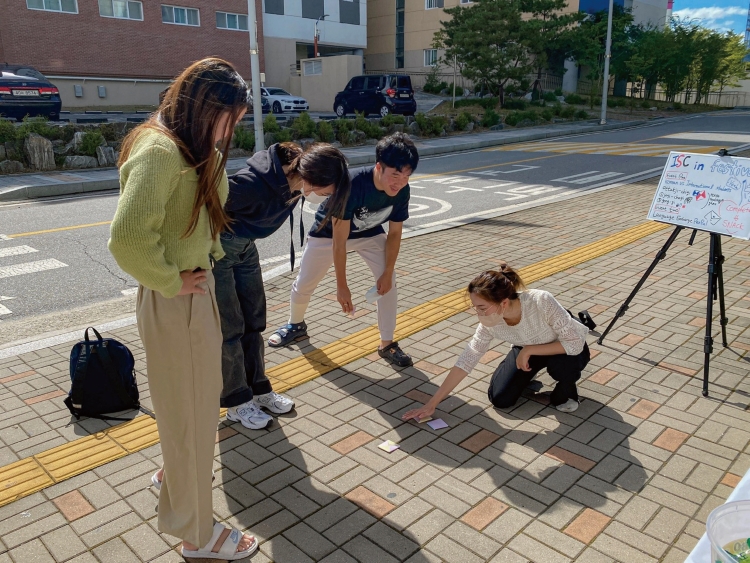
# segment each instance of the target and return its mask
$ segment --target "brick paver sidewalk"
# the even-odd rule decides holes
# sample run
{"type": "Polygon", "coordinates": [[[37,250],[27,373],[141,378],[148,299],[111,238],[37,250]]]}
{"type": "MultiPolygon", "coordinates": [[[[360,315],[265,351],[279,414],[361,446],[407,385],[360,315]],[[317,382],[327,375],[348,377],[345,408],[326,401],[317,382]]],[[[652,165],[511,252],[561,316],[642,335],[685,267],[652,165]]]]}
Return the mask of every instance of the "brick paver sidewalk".
{"type": "MultiPolygon", "coordinates": [[[[290,391],[299,405],[295,414],[279,418],[270,431],[250,431],[237,424],[221,424],[216,444],[214,510],[217,518],[247,530],[262,540],[253,562],[303,563],[308,561],[343,562],[620,562],[682,561],[704,531],[707,514],[724,501],[748,467],[748,365],[750,309],[747,242],[724,241],[729,348],[715,347],[710,398],[700,397],[708,236],[700,233],[693,247],[687,245],[688,233],[681,237],[603,346],[589,338],[593,358],[579,387],[584,401],[576,413],[564,414],[545,406],[551,380],[546,374],[514,409],[490,409],[486,393],[489,376],[502,358],[507,345],[498,342],[438,413],[450,426],[442,431],[400,421],[400,415],[434,392],[475,328],[475,317],[465,312],[401,341],[417,362],[414,368],[396,370],[374,357],[357,360],[290,391]],[[376,446],[387,438],[398,442],[402,448],[388,455],[376,446]]],[[[51,486],[0,508],[0,563],[182,561],[173,548],[178,540],[156,532],[156,493],[148,488],[150,475],[160,464],[159,444],[51,486]]],[[[400,310],[410,309],[465,285],[473,275],[505,259],[520,268],[598,240],[643,222],[654,186],[645,184],[595,194],[405,241],[399,261],[400,310]]],[[[60,401],[68,386],[67,357],[69,344],[0,360],[0,466],[103,429],[101,421],[72,422],[60,401]]],[[[586,307],[603,329],[670,232],[665,230],[536,282],[575,312],[586,307]]],[[[363,299],[373,280],[360,258],[350,254],[353,270],[349,280],[362,314],[353,320],[338,313],[332,276],[323,281],[309,310],[310,339],[301,345],[308,352],[375,323],[375,315],[363,299]]],[[[285,321],[291,276],[269,285],[269,332],[285,321]]],[[[114,337],[129,342],[139,361],[142,394],[148,406],[148,390],[135,326],[114,331],[114,337]]],[[[269,367],[300,355],[298,346],[267,353],[269,367]]]]}

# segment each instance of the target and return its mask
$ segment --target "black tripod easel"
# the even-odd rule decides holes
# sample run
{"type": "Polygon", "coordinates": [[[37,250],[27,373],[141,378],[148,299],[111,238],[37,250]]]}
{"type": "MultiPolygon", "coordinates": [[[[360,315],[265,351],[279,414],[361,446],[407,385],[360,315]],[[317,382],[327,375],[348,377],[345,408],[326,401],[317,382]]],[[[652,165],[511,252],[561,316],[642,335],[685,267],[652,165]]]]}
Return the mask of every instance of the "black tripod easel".
{"type": "MultiPolygon", "coordinates": [[[[703,397],[708,396],[709,370],[710,356],[713,351],[712,323],[713,313],[713,303],[718,297],[720,309],[720,319],[723,347],[727,347],[726,327],[728,323],[725,306],[723,276],[723,267],[724,258],[721,245],[721,235],[711,232],[710,237],[709,262],[707,267],[708,277],[708,286],[706,316],[706,330],[704,340],[704,354],[703,397]]],[[[601,344],[619,318],[623,317],[629,305],[659,262],[665,258],[667,251],[685,227],[677,226],[674,230],[665,244],[657,253],[651,264],[633,290],[619,309],[612,320],[598,340],[598,344],[601,344]]],[[[698,231],[694,229],[688,244],[692,246],[698,231]]]]}

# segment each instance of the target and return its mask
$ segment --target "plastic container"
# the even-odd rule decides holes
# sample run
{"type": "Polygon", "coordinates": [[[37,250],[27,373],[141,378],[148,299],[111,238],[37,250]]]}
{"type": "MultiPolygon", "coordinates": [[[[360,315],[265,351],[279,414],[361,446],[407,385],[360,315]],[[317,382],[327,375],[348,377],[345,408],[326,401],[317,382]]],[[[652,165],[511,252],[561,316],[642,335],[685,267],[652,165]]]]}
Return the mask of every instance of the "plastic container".
{"type": "Polygon", "coordinates": [[[712,563],[725,563],[750,562],[750,501],[737,501],[723,504],[711,512],[707,520],[707,535],[711,545],[712,563]]]}

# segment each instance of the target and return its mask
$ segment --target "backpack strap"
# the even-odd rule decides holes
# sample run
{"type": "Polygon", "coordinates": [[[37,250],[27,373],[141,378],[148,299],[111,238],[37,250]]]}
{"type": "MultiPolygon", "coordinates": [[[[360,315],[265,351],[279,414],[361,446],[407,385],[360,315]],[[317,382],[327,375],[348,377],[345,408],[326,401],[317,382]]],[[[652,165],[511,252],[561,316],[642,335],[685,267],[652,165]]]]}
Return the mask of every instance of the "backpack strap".
{"type": "Polygon", "coordinates": [[[85,343],[79,343],[81,350],[76,365],[74,375],[72,379],[71,392],[64,402],[76,419],[80,419],[81,415],[80,409],[82,408],[83,392],[87,375],[91,344],[87,337],[85,343]]]}

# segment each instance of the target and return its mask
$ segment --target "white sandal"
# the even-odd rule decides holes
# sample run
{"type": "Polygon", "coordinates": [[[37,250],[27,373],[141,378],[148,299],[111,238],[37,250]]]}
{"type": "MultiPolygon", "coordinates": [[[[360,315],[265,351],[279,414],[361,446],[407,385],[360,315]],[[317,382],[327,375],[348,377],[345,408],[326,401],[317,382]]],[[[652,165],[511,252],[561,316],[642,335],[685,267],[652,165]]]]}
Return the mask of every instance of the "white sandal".
{"type": "MultiPolygon", "coordinates": [[[[160,491],[162,485],[162,481],[159,480],[157,476],[158,476],[158,470],[156,473],[152,475],[151,480],[152,486],[158,491],[160,491]]],[[[212,482],[215,481],[215,473],[212,469],[212,482]]]]}
{"type": "Polygon", "coordinates": [[[231,533],[227,537],[218,552],[213,552],[212,550],[224,531],[228,529],[222,524],[217,521],[214,525],[212,537],[205,548],[197,550],[188,550],[182,547],[181,551],[183,558],[196,558],[230,560],[230,561],[242,559],[247,557],[257,550],[258,546],[258,539],[253,537],[253,543],[245,550],[241,551],[237,551],[238,546],[244,535],[241,531],[231,527],[231,533]]]}

